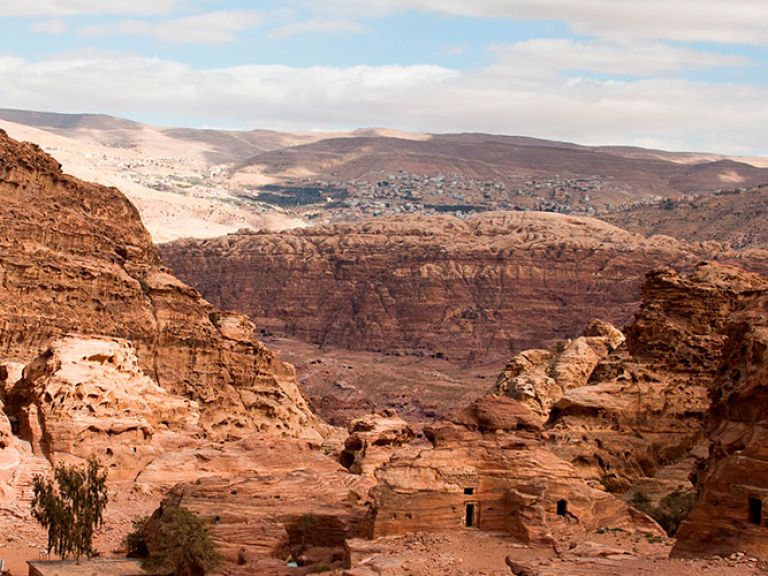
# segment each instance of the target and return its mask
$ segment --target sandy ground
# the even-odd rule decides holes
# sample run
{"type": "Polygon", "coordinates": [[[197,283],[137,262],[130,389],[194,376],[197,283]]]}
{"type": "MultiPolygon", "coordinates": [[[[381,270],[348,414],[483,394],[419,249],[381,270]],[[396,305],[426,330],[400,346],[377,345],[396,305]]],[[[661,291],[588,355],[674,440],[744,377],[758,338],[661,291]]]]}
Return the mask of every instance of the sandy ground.
{"type": "Polygon", "coordinates": [[[275,337],[263,338],[264,343],[284,360],[295,365],[300,384],[309,396],[314,408],[326,421],[339,426],[346,426],[350,419],[376,410],[393,409],[402,417],[413,424],[427,423],[448,415],[459,407],[465,406],[485,394],[492,388],[505,362],[500,358],[472,368],[463,368],[448,361],[434,358],[409,356],[395,356],[372,352],[352,351],[329,347],[322,348],[294,339],[275,337]]]}

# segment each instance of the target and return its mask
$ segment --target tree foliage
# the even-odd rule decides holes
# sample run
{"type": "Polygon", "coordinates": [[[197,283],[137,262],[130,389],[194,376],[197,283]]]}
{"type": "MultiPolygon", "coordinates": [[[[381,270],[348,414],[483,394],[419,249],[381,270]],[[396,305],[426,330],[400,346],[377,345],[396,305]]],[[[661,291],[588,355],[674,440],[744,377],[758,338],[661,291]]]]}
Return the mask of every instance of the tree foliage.
{"type": "Polygon", "coordinates": [[[202,576],[217,566],[220,560],[220,556],[217,551],[204,524],[194,513],[183,507],[164,507],[159,517],[152,517],[147,522],[137,521],[133,526],[141,530],[142,539],[136,538],[135,542],[144,541],[148,553],[143,565],[146,570],[157,573],[172,574],[176,576],[202,576]]]}
{"type": "Polygon", "coordinates": [[[146,558],[149,553],[146,541],[147,526],[150,519],[150,516],[142,516],[132,521],[133,530],[125,536],[123,543],[127,550],[128,557],[141,558],[146,558]]]}
{"type": "Polygon", "coordinates": [[[677,490],[661,498],[658,506],[653,506],[648,495],[640,491],[633,496],[631,502],[634,507],[646,513],[656,520],[669,536],[675,535],[681,523],[688,515],[695,503],[697,498],[695,493],[677,490]]]}
{"type": "Polygon", "coordinates": [[[63,558],[73,556],[78,560],[84,555],[90,558],[93,554],[92,542],[95,530],[102,524],[104,511],[108,501],[108,493],[106,485],[107,474],[96,457],[91,457],[83,467],[60,465],[55,468],[53,480],[40,475],[34,476],[33,485],[32,516],[48,531],[48,550],[53,551],[63,558]]]}

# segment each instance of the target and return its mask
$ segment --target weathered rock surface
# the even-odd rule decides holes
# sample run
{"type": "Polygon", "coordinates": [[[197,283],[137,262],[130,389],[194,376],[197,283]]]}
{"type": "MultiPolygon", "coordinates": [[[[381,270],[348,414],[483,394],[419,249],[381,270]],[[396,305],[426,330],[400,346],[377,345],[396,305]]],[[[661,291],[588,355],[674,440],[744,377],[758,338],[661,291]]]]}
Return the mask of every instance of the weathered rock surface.
{"type": "Polygon", "coordinates": [[[586,327],[582,336],[558,345],[554,351],[542,350],[528,350],[512,358],[507,364],[497,380],[495,387],[497,393],[509,396],[519,401],[544,420],[549,418],[551,408],[570,390],[586,386],[599,362],[624,342],[624,335],[610,324],[593,319],[586,327]]]}
{"type": "Polygon", "coordinates": [[[201,426],[209,437],[240,437],[259,430],[318,438],[320,425],[297,388],[293,371],[250,335],[251,327],[245,319],[234,321],[226,317],[224,323],[210,304],[160,266],[158,256],[134,206],[116,189],[89,184],[63,174],[56,162],[34,145],[17,143],[0,131],[0,311],[0,360],[28,363],[44,350],[53,339],[67,332],[110,336],[129,339],[138,351],[139,367],[167,391],[199,403],[201,426]],[[231,321],[244,326],[236,335],[228,328],[231,321]]]}
{"type": "Polygon", "coordinates": [[[127,341],[111,338],[67,335],[55,341],[47,351],[27,366],[22,377],[8,393],[8,410],[18,421],[18,436],[30,443],[34,454],[44,456],[52,461],[81,460],[95,454],[113,471],[112,480],[133,478],[138,471],[165,451],[178,449],[203,435],[199,422],[199,409],[196,402],[171,395],[140,371],[133,347],[127,341]]]}
{"type": "Polygon", "coordinates": [[[719,370],[711,393],[712,405],[707,424],[710,444],[706,466],[697,473],[697,486],[700,490],[700,496],[692,512],[681,526],[673,553],[681,556],[711,554],[727,555],[742,553],[768,560],[768,517],[768,364],[768,286],[764,284],[751,292],[751,300],[741,303],[741,310],[734,313],[725,331],[727,339],[722,353],[723,363],[719,370]]]}
{"type": "Polygon", "coordinates": [[[390,412],[385,412],[380,414],[372,414],[353,420],[348,427],[349,434],[344,443],[344,447],[339,456],[339,462],[352,473],[359,474],[372,474],[374,470],[388,460],[392,454],[394,448],[400,447],[414,440],[416,433],[407,422],[390,412]]]}
{"type": "Polygon", "coordinates": [[[225,568],[228,573],[257,574],[287,574],[286,560],[300,560],[307,565],[336,562],[340,566],[343,558],[344,542],[347,538],[370,537],[369,507],[364,499],[373,481],[351,473],[316,449],[297,439],[265,439],[255,435],[241,441],[166,454],[139,476],[138,481],[153,484],[155,477],[174,476],[180,483],[171,490],[162,506],[183,506],[193,511],[209,525],[214,542],[225,558],[225,568]]]}
{"type": "Polygon", "coordinates": [[[412,216],[298,230],[278,234],[249,232],[203,241],[179,241],[158,247],[165,262],[215,304],[247,313],[260,329],[313,342],[355,349],[442,356],[458,362],[473,362],[544,344],[580,332],[587,317],[601,317],[618,325],[629,320],[639,300],[639,286],[645,271],[663,264],[692,267],[699,259],[687,246],[668,237],[645,239],[594,219],[546,213],[506,212],[481,214],[464,221],[449,217],[412,216]]]}
{"type": "Polygon", "coordinates": [[[701,264],[689,276],[666,269],[650,272],[642,289],[644,299],[634,322],[626,328],[627,342],[606,325],[594,322],[581,337],[548,350],[524,351],[509,362],[496,383],[495,393],[511,396],[528,405],[544,424],[549,449],[576,466],[581,476],[602,484],[612,491],[623,492],[632,487],[655,499],[663,492],[693,489],[687,477],[694,469],[703,444],[703,423],[709,407],[709,394],[722,361],[722,352],[726,336],[723,331],[730,314],[750,298],[755,289],[767,283],[763,277],[719,264],[701,264]]]}
{"type": "Polygon", "coordinates": [[[433,427],[429,434],[435,446],[409,458],[393,458],[376,472],[378,483],[373,492],[375,500],[374,536],[386,536],[421,531],[465,530],[469,528],[508,533],[520,541],[532,543],[553,543],[580,536],[600,526],[622,526],[657,533],[661,530],[651,519],[629,507],[611,494],[589,486],[579,475],[574,467],[543,447],[536,433],[498,431],[488,434],[457,424],[446,423],[433,427]]]}

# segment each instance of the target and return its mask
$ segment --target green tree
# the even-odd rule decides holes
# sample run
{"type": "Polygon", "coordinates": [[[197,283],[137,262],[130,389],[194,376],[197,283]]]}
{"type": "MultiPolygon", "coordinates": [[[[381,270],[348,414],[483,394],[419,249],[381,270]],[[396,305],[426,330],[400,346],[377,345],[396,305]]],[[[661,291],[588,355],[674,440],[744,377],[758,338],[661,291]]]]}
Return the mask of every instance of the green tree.
{"type": "Polygon", "coordinates": [[[106,485],[107,473],[101,466],[99,461],[94,455],[83,467],[62,465],[56,466],[53,480],[40,475],[35,476],[33,480],[33,499],[31,503],[32,515],[48,532],[48,550],[53,551],[63,558],[73,556],[78,560],[84,555],[90,558],[93,554],[92,541],[95,530],[102,524],[104,510],[108,502],[108,493],[106,485]]]}
{"type": "Polygon", "coordinates": [[[182,507],[164,507],[159,517],[153,517],[143,525],[143,534],[148,554],[142,566],[148,571],[179,576],[203,576],[218,565],[220,557],[203,522],[192,512],[182,507]]]}

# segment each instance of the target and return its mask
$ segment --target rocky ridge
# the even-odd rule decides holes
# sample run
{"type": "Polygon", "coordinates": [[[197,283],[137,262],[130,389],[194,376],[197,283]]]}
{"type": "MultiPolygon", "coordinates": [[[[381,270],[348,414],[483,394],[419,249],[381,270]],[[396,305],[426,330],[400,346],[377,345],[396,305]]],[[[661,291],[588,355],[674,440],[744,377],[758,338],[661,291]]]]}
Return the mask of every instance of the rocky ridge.
{"type": "Polygon", "coordinates": [[[0,358],[25,364],[44,351],[50,342],[68,331],[129,339],[137,350],[140,368],[170,393],[199,402],[201,426],[210,437],[242,436],[257,430],[318,437],[319,423],[296,386],[294,371],[252,336],[252,326],[245,318],[220,314],[195,291],[176,279],[162,265],[135,208],[117,189],[88,184],[62,173],[58,164],[33,144],[21,144],[0,133],[0,286],[0,309],[4,310],[0,328],[0,358]]]}
{"type": "Polygon", "coordinates": [[[662,234],[689,241],[715,241],[724,243],[741,250],[768,248],[768,231],[766,227],[768,198],[768,183],[754,188],[742,188],[678,200],[670,200],[651,206],[641,206],[606,214],[602,218],[625,229],[646,235],[662,234]]]}
{"type": "Polygon", "coordinates": [[[764,277],[719,264],[701,264],[688,276],[665,268],[649,273],[643,288],[644,301],[633,324],[625,328],[626,342],[595,359],[595,347],[575,346],[576,341],[588,342],[595,328],[588,328],[586,335],[552,350],[527,350],[511,360],[498,379],[495,393],[514,398],[531,407],[544,427],[547,448],[577,467],[579,477],[601,482],[605,488],[638,502],[651,501],[657,504],[665,496],[699,492],[697,503],[680,527],[673,553],[684,556],[748,554],[762,558],[766,555],[763,508],[767,496],[765,444],[766,433],[765,396],[766,339],[765,312],[768,308],[768,281],[764,277]],[[572,367],[571,372],[561,370],[563,363],[572,367]],[[573,372],[581,376],[574,384],[573,372]]]}
{"type": "MultiPolygon", "coordinates": [[[[594,219],[545,213],[503,212],[478,215],[463,221],[450,217],[405,217],[273,233],[243,233],[202,241],[186,240],[159,246],[161,256],[181,278],[195,286],[216,305],[248,314],[262,331],[296,337],[307,342],[351,349],[442,357],[463,364],[507,357],[509,352],[544,345],[580,332],[587,317],[599,317],[618,325],[629,321],[640,300],[639,288],[646,270],[665,265],[690,270],[707,252],[738,261],[739,254],[723,252],[719,246],[691,246],[666,237],[643,238],[594,219]]],[[[746,264],[760,270],[768,261],[749,257],[746,264]]]]}

